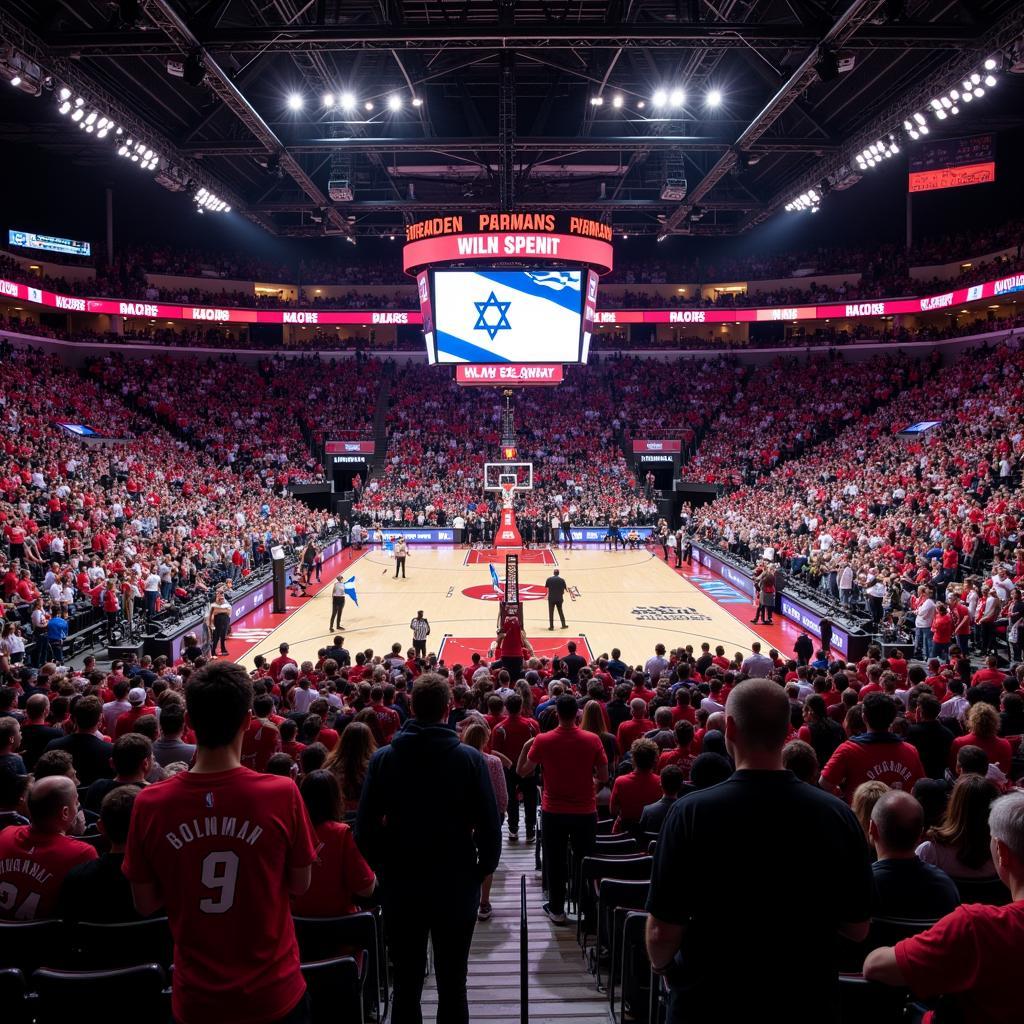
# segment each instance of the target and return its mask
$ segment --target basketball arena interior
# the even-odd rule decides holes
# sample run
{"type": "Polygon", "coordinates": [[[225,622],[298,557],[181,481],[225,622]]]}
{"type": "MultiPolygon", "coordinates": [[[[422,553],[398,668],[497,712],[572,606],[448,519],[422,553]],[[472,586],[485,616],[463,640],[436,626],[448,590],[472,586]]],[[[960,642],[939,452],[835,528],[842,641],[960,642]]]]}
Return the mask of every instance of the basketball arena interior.
{"type": "Polygon", "coordinates": [[[1024,3],[1001,0],[6,0],[0,8],[0,712],[0,1018],[7,1024],[469,1024],[1020,1024],[1024,1012],[1024,514],[1024,3]]]}

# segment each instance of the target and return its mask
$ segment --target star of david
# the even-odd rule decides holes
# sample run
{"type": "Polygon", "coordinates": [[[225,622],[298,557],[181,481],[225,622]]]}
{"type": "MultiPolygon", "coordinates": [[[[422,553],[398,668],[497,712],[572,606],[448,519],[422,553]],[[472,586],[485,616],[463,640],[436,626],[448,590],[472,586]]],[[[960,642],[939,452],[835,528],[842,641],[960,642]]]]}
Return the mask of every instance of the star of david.
{"type": "Polygon", "coordinates": [[[498,301],[493,289],[485,302],[473,302],[479,314],[473,330],[483,330],[487,332],[492,342],[499,331],[512,329],[507,316],[511,301],[503,302],[498,301]],[[494,309],[500,314],[496,323],[489,322],[486,318],[487,311],[494,309]]]}

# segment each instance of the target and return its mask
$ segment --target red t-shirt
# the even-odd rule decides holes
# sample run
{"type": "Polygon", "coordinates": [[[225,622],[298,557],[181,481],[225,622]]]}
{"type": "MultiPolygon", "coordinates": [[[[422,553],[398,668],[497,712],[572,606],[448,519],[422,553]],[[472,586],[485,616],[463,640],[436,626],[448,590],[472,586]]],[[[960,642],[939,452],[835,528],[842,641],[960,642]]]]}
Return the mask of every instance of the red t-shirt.
{"type": "Polygon", "coordinates": [[[522,748],[528,740],[536,736],[539,730],[538,722],[531,718],[526,718],[519,714],[508,716],[497,724],[493,731],[491,741],[492,751],[503,754],[511,760],[514,768],[518,761],[522,748]]]}
{"type": "Polygon", "coordinates": [[[270,663],[269,672],[275,683],[279,683],[281,674],[284,668],[288,665],[294,665],[298,667],[296,662],[287,655],[281,655],[270,663]]]}
{"type": "Polygon", "coordinates": [[[689,747],[685,750],[679,748],[666,751],[660,755],[658,765],[659,771],[670,765],[676,765],[683,771],[685,781],[689,781],[691,768],[696,757],[689,747]]]}
{"type": "Polygon", "coordinates": [[[908,671],[908,664],[905,659],[896,657],[889,657],[889,668],[902,680],[906,680],[908,671]]]}
{"type": "Polygon", "coordinates": [[[685,706],[675,705],[672,709],[673,727],[681,720],[685,720],[695,725],[697,720],[696,717],[696,709],[689,705],[685,706]]]}
{"type": "Polygon", "coordinates": [[[358,911],[354,901],[354,894],[370,887],[376,877],[356,846],[351,828],[346,824],[328,820],[315,828],[317,860],[313,864],[311,885],[307,892],[291,899],[292,912],[297,916],[320,917],[341,916],[358,911]]]}
{"type": "Polygon", "coordinates": [[[950,751],[950,766],[955,772],[958,753],[965,746],[975,746],[983,750],[991,763],[996,764],[1005,775],[1010,776],[1012,756],[1013,751],[1010,742],[1006,739],[998,737],[980,738],[972,733],[954,738],[950,751]]]}
{"type": "Polygon", "coordinates": [[[579,814],[596,814],[594,769],[607,764],[607,757],[600,738],[573,725],[560,725],[552,731],[538,735],[531,746],[529,757],[531,762],[541,765],[544,770],[543,779],[542,810],[552,813],[579,814]]]}
{"type": "Polygon", "coordinates": [[[271,756],[281,750],[280,732],[276,727],[257,718],[253,718],[243,736],[241,759],[243,766],[258,772],[265,772],[271,756]]]}
{"type": "Polygon", "coordinates": [[[660,799],[663,794],[659,775],[653,772],[633,771],[626,775],[619,776],[614,782],[611,795],[611,806],[618,806],[618,816],[613,828],[613,832],[621,832],[624,824],[634,824],[638,822],[645,806],[660,799]]]}
{"type": "Polygon", "coordinates": [[[10,921],[41,920],[55,916],[61,886],[68,872],[77,865],[96,859],[97,853],[92,846],[59,833],[52,834],[37,831],[30,826],[10,826],[0,832],[0,919],[10,921]]]}
{"type": "Polygon", "coordinates": [[[122,871],[131,882],[159,886],[176,946],[172,1009],[176,1020],[189,1024],[225,1019],[248,1024],[268,1024],[290,1013],[305,992],[286,884],[289,870],[311,866],[316,858],[315,837],[299,792],[292,780],[256,773],[244,767],[218,773],[181,773],[142,791],[136,799],[122,871]]]}
{"type": "Polygon", "coordinates": [[[921,999],[951,993],[968,1024],[1014,1024],[1021,1019],[1019,979],[1008,960],[1012,952],[1024,948],[1024,902],[1018,901],[1002,907],[974,904],[962,905],[925,931],[895,944],[895,957],[909,988],[921,999]]]}
{"type": "Polygon", "coordinates": [[[623,755],[628,752],[633,742],[647,733],[655,729],[655,724],[648,719],[637,720],[630,718],[619,725],[616,737],[619,753],[623,755]]]}
{"type": "Polygon", "coordinates": [[[382,704],[372,704],[371,709],[377,719],[382,731],[385,741],[389,742],[396,731],[400,728],[401,722],[401,718],[397,711],[382,704]]]}
{"type": "Polygon", "coordinates": [[[891,788],[911,791],[915,782],[925,775],[917,748],[889,734],[877,734],[877,739],[870,734],[843,742],[834,752],[821,773],[827,782],[841,789],[843,798],[850,803],[858,786],[867,781],[880,780],[891,788]]]}
{"type": "Polygon", "coordinates": [[[127,733],[133,731],[134,726],[138,719],[147,715],[153,715],[156,709],[152,706],[142,705],[138,707],[134,707],[120,715],[116,720],[114,731],[114,740],[118,739],[127,733]]]}
{"type": "Polygon", "coordinates": [[[998,669],[985,668],[977,671],[973,674],[970,682],[971,686],[976,686],[993,683],[1002,685],[1008,674],[998,669]]]}
{"type": "Polygon", "coordinates": [[[501,657],[510,657],[514,658],[523,656],[522,634],[521,625],[517,618],[510,616],[504,619],[502,625],[503,638],[497,653],[501,657]]]}

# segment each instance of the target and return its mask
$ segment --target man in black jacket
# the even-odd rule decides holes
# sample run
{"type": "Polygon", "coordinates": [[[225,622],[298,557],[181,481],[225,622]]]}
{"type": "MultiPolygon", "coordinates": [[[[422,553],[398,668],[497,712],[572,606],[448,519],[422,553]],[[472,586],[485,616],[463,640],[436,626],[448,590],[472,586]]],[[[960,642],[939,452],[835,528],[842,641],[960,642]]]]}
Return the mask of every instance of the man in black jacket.
{"type": "Polygon", "coordinates": [[[918,749],[926,776],[933,779],[943,779],[949,760],[950,751],[955,736],[939,720],[941,704],[937,697],[925,693],[919,699],[918,706],[919,716],[918,721],[910,726],[906,740],[918,749]]]}
{"type": "Polygon", "coordinates": [[[444,724],[451,696],[447,681],[437,674],[425,674],[416,681],[412,693],[413,719],[371,758],[359,808],[355,832],[357,844],[380,880],[394,968],[393,1024],[421,1024],[420,1001],[426,967],[427,939],[432,939],[438,996],[437,1019],[448,1024],[462,1024],[469,1020],[466,986],[469,950],[479,905],[481,880],[494,871],[500,859],[500,824],[493,787],[481,753],[460,742],[454,731],[444,724]],[[417,852],[412,868],[408,860],[411,849],[417,852]]]}

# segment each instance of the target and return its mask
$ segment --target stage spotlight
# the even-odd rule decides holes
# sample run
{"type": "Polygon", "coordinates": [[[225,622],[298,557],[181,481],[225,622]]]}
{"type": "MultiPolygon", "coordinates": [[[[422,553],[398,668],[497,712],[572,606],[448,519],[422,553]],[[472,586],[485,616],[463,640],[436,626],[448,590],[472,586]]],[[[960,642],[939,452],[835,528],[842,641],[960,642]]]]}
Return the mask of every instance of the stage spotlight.
{"type": "Polygon", "coordinates": [[[402,108],[402,98],[397,94],[392,94],[387,100],[388,109],[394,112],[402,108]]]}
{"type": "Polygon", "coordinates": [[[722,103],[722,94],[720,90],[716,89],[712,89],[707,95],[706,104],[709,108],[716,108],[722,103]]]}
{"type": "Polygon", "coordinates": [[[668,101],[668,95],[666,91],[662,89],[658,89],[652,96],[652,101],[655,107],[664,107],[668,101]]]}
{"type": "Polygon", "coordinates": [[[681,107],[684,104],[686,96],[684,90],[678,88],[672,90],[669,98],[671,106],[675,108],[681,107]]]}
{"type": "Polygon", "coordinates": [[[290,110],[295,111],[302,109],[304,102],[303,96],[301,94],[292,92],[287,98],[287,105],[290,110]]]}
{"type": "Polygon", "coordinates": [[[614,96],[612,101],[612,105],[615,109],[619,109],[623,106],[624,100],[621,95],[614,96]]]}
{"type": "Polygon", "coordinates": [[[340,104],[343,111],[352,111],[356,105],[356,100],[353,94],[349,93],[345,93],[341,95],[340,104]]]}

